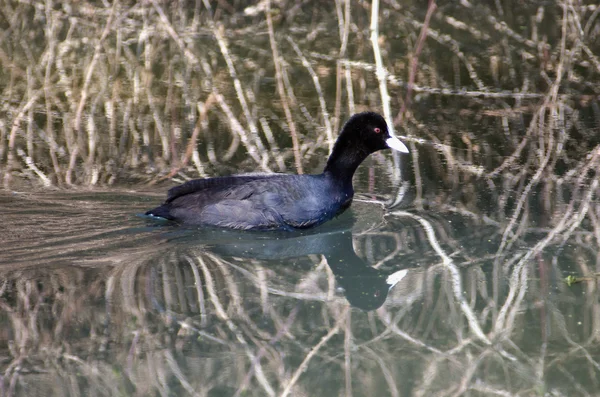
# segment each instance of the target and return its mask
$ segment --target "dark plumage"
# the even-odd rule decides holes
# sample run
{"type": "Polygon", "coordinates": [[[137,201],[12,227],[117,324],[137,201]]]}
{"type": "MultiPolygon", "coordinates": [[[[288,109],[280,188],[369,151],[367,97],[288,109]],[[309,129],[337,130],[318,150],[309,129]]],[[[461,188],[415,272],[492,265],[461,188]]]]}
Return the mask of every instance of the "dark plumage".
{"type": "Polygon", "coordinates": [[[379,150],[390,148],[407,153],[407,147],[395,137],[391,137],[384,119],[376,113],[366,112],[352,116],[344,126],[335,144],[323,173],[315,175],[299,175],[277,174],[231,176],[192,180],[169,190],[166,201],[160,206],[147,212],[147,214],[190,225],[207,225],[244,230],[303,229],[321,224],[341,213],[350,206],[354,194],[352,178],[357,168],[368,155],[379,150]]]}

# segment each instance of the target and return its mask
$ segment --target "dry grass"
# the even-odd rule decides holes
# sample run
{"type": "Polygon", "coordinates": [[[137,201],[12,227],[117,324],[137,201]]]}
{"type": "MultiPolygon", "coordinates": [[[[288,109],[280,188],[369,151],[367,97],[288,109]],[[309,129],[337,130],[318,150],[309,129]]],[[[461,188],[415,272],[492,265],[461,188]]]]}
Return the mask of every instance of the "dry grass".
{"type": "MultiPolygon", "coordinates": [[[[516,8],[463,3],[425,8],[384,1],[379,10],[340,0],[322,10],[319,3],[307,2],[296,6],[285,1],[250,6],[186,2],[98,3],[7,2],[0,20],[5,33],[0,44],[2,111],[0,162],[5,189],[18,176],[47,186],[98,185],[156,181],[157,176],[185,178],[236,170],[286,171],[292,162],[297,171],[318,168],[319,157],[329,151],[336,132],[349,113],[364,109],[381,109],[390,122],[393,109],[401,109],[396,119],[421,151],[430,148],[437,153],[425,153],[428,163],[443,162],[448,181],[486,177],[497,185],[499,176],[516,186],[540,169],[566,183],[563,169],[576,170],[578,161],[593,150],[598,127],[595,123],[598,89],[593,83],[600,73],[596,42],[599,33],[596,8],[569,2],[516,8]],[[447,125],[456,125],[458,116],[465,131],[451,131],[447,125]],[[302,24],[310,16],[311,24],[302,24]]],[[[398,182],[397,158],[391,167],[398,182]]]]}

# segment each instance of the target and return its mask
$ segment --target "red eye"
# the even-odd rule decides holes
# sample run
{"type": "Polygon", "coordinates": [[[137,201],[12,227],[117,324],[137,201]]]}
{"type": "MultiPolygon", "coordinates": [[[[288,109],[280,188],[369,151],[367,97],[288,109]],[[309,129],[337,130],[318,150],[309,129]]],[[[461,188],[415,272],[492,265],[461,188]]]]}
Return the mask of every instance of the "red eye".
{"type": "Polygon", "coordinates": [[[380,128],[376,127],[375,129],[374,127],[374,132],[377,133],[377,134],[381,132],[380,128]]]}

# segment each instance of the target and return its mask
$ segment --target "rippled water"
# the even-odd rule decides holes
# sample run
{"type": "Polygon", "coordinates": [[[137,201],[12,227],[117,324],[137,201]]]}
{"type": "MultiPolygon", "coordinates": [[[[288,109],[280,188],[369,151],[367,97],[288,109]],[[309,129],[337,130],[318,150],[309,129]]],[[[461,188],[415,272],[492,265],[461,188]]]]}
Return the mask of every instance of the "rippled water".
{"type": "Polygon", "coordinates": [[[422,213],[386,208],[365,196],[359,197],[349,212],[320,228],[303,233],[240,233],[217,230],[186,229],[150,221],[139,215],[162,199],[162,194],[118,191],[44,192],[29,193],[3,193],[0,197],[3,225],[0,259],[2,282],[1,338],[7,347],[3,355],[10,377],[4,378],[4,391],[27,395],[64,395],[78,393],[101,395],[181,395],[191,392],[212,396],[285,394],[336,395],[342,390],[352,390],[353,395],[418,395],[420,391],[468,390],[485,395],[499,391],[530,390],[527,395],[554,389],[567,396],[572,383],[582,390],[595,391],[596,381],[587,369],[597,365],[598,348],[593,342],[598,320],[596,282],[584,281],[569,287],[563,280],[566,275],[594,265],[595,253],[585,252],[583,241],[589,237],[583,232],[558,250],[551,248],[526,258],[548,231],[539,228],[527,235],[531,245],[514,247],[497,255],[502,236],[495,225],[454,211],[422,213]],[[538,377],[542,366],[546,376],[538,377]]]}

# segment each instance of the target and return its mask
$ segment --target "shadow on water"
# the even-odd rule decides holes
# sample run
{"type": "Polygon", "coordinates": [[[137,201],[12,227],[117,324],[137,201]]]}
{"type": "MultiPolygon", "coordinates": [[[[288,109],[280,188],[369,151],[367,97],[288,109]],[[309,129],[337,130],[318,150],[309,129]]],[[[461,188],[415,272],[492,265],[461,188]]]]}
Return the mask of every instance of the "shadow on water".
{"type": "MultiPolygon", "coordinates": [[[[352,229],[355,220],[346,214],[342,219],[315,229],[301,232],[285,232],[255,233],[213,230],[212,232],[184,232],[176,239],[180,242],[184,241],[187,246],[194,247],[198,250],[212,252],[224,258],[233,257],[259,260],[278,266],[295,266],[294,262],[281,263],[287,259],[313,255],[323,255],[328,266],[335,278],[336,285],[342,289],[345,297],[352,306],[365,310],[375,310],[383,304],[389,292],[407,273],[407,269],[397,269],[390,272],[373,268],[354,252],[352,229]]],[[[310,268],[297,267],[297,272],[310,271],[310,268]]],[[[182,266],[190,266],[185,262],[182,266]]]]}

